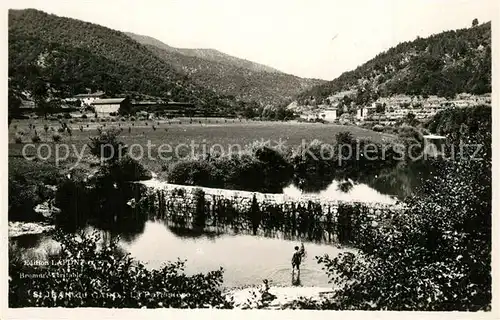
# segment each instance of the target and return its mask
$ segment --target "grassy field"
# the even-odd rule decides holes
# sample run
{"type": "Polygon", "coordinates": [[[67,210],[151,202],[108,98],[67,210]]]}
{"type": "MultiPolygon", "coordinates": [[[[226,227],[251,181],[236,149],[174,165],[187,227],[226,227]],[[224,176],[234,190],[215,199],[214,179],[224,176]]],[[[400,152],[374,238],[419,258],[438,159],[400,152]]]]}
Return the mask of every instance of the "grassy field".
{"type": "Polygon", "coordinates": [[[92,161],[87,145],[89,138],[98,135],[98,126],[104,130],[114,127],[121,130],[120,139],[126,144],[132,148],[131,152],[135,155],[139,155],[142,147],[144,154],[141,161],[149,170],[159,173],[165,170],[168,165],[176,160],[176,154],[181,157],[190,154],[207,152],[216,144],[220,145],[224,151],[234,150],[257,141],[269,142],[271,146],[275,146],[281,141],[285,147],[295,148],[301,145],[302,141],[309,142],[316,139],[326,142],[334,142],[336,134],[343,131],[350,131],[355,137],[366,138],[379,142],[394,139],[392,135],[378,133],[358,127],[315,123],[279,122],[250,121],[234,119],[193,119],[192,124],[188,118],[173,120],[155,120],[100,122],[87,121],[68,123],[72,130],[71,136],[66,132],[58,134],[62,136],[61,142],[54,142],[52,137],[62,125],[57,121],[46,121],[41,119],[31,120],[14,120],[9,129],[9,157],[22,158],[22,149],[26,146],[26,155],[35,155],[38,149],[43,158],[48,156],[47,162],[54,162],[56,149],[59,148],[60,155],[66,154],[66,145],[69,149],[69,158],[58,164],[66,167],[74,165],[79,153],[84,156],[80,166],[89,165],[92,161]],[[42,140],[33,147],[25,145],[33,143],[32,138],[35,134],[35,129],[42,140]],[[166,143],[161,151],[165,161],[158,157],[158,146],[166,143]],[[151,157],[147,156],[147,148],[148,142],[151,146],[150,151],[151,157]],[[16,136],[23,138],[21,144],[15,141],[16,136]],[[43,130],[45,125],[49,127],[48,131],[43,130]],[[194,143],[198,146],[191,147],[194,143]]]}

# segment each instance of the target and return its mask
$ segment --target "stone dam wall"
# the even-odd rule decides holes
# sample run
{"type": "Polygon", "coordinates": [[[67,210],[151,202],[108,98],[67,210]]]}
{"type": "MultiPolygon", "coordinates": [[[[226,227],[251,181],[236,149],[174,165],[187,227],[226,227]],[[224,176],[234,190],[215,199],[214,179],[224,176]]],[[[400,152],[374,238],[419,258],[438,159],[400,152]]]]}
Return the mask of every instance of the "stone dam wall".
{"type": "Polygon", "coordinates": [[[208,228],[228,228],[240,231],[245,230],[258,234],[280,234],[292,238],[296,237],[317,240],[335,241],[352,243],[357,241],[367,233],[389,225],[392,218],[405,210],[403,206],[374,203],[346,202],[310,198],[290,198],[283,195],[267,194],[252,192],[215,189],[164,184],[160,186],[149,186],[146,196],[142,198],[140,206],[153,214],[155,218],[171,221],[181,227],[208,228]]]}

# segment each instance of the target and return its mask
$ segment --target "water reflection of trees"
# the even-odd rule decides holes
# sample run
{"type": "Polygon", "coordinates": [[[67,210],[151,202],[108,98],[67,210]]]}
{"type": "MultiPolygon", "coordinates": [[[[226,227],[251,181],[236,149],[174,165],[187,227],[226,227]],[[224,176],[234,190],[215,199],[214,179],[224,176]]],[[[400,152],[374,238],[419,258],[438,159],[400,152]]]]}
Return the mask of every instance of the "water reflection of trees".
{"type": "Polygon", "coordinates": [[[176,236],[180,238],[192,239],[201,238],[206,238],[210,240],[214,240],[219,237],[225,234],[227,231],[222,228],[209,228],[211,227],[203,228],[189,228],[176,226],[166,220],[165,223],[169,231],[171,232],[176,236]]]}
{"type": "Polygon", "coordinates": [[[55,221],[58,228],[68,232],[76,233],[88,226],[92,226],[101,230],[108,232],[114,236],[119,235],[126,241],[132,241],[144,231],[146,221],[148,220],[148,214],[143,210],[138,209],[129,201],[137,202],[144,193],[146,189],[143,185],[131,183],[125,183],[115,184],[102,178],[103,179],[89,188],[86,183],[72,180],[68,180],[60,186],[56,199],[57,199],[56,205],[61,209],[61,213],[57,215],[55,221]]]}
{"type": "Polygon", "coordinates": [[[428,159],[419,161],[407,162],[402,162],[393,167],[383,169],[366,173],[351,173],[347,175],[337,172],[325,175],[316,175],[304,177],[296,177],[294,183],[301,191],[309,193],[317,193],[325,190],[335,181],[339,182],[338,190],[348,193],[356,183],[362,183],[367,185],[382,194],[394,196],[401,200],[412,194],[425,180],[429,178],[435,169],[433,160],[428,159]]]}
{"type": "Polygon", "coordinates": [[[257,236],[327,243],[339,243],[348,244],[357,241],[369,227],[373,219],[377,219],[385,213],[390,218],[392,208],[377,209],[379,216],[374,215],[374,209],[364,204],[354,203],[325,205],[317,202],[310,201],[303,203],[282,203],[264,202],[257,203],[255,196],[250,205],[243,205],[237,200],[220,197],[199,197],[198,201],[203,205],[193,203],[193,198],[180,198],[174,200],[164,191],[157,191],[144,196],[138,207],[148,212],[150,219],[162,220],[167,227],[178,236],[195,238],[205,236],[212,238],[222,234],[248,234],[257,236]],[[167,207],[161,208],[156,206],[165,203],[167,207]],[[199,221],[203,221],[204,225],[200,225],[199,221]]]}

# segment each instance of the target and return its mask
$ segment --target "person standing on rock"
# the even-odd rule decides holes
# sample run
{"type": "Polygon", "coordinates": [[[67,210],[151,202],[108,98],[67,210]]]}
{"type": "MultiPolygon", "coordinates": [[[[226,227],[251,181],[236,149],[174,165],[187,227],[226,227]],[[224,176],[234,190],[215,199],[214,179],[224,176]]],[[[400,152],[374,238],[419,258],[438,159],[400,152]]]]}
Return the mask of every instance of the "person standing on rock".
{"type": "Polygon", "coordinates": [[[301,247],[295,246],[295,252],[293,253],[292,260],[292,283],[299,283],[300,281],[300,266],[302,259],[305,255],[304,243],[301,243],[301,247]],[[295,269],[297,270],[297,281],[294,281],[294,277],[295,269]]]}

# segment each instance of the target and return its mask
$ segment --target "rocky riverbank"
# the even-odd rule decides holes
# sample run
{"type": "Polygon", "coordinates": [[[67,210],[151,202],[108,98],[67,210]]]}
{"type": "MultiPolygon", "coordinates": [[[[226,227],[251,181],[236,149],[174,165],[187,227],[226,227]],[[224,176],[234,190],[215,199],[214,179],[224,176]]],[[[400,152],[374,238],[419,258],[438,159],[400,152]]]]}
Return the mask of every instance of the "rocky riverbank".
{"type": "Polygon", "coordinates": [[[277,297],[266,305],[262,305],[261,300],[261,293],[259,292],[259,288],[253,287],[249,288],[239,289],[232,290],[228,292],[228,297],[233,297],[236,309],[249,309],[253,308],[276,309],[282,309],[289,303],[302,297],[315,301],[319,301],[323,298],[325,298],[332,295],[332,288],[326,287],[269,287],[269,293],[274,295],[277,297]]]}
{"type": "Polygon", "coordinates": [[[16,237],[28,234],[38,234],[43,233],[54,230],[55,226],[46,223],[38,222],[29,222],[9,221],[8,226],[8,238],[16,237]]]}

